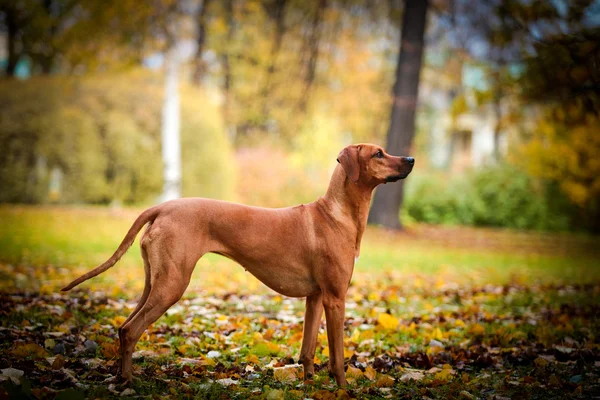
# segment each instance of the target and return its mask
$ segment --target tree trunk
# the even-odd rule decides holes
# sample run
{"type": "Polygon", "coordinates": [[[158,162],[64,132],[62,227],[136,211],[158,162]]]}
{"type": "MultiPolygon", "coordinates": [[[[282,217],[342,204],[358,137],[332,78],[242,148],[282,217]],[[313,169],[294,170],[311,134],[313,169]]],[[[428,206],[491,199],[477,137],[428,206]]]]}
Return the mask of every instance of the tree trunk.
{"type": "Polygon", "coordinates": [[[17,52],[17,35],[18,29],[17,12],[13,9],[8,6],[5,10],[5,14],[7,29],[7,47],[8,57],[6,71],[6,75],[10,77],[14,77],[16,71],[16,67],[19,59],[19,55],[17,52]]]}
{"type": "Polygon", "coordinates": [[[206,66],[204,61],[202,58],[206,41],[206,21],[207,9],[210,3],[210,0],[204,0],[197,17],[198,28],[197,41],[197,48],[194,63],[194,68],[192,80],[193,84],[200,86],[202,82],[202,79],[206,71],[206,66]]]}
{"type": "Polygon", "coordinates": [[[276,26],[275,35],[271,49],[269,65],[267,71],[266,83],[263,88],[261,96],[262,100],[262,113],[265,119],[268,119],[269,108],[268,104],[271,93],[273,89],[273,78],[276,68],[276,63],[282,44],[283,37],[285,33],[285,9],[287,4],[287,0],[276,0],[275,2],[273,15],[272,17],[275,21],[276,26]]]}
{"type": "Polygon", "coordinates": [[[328,0],[319,0],[311,25],[308,40],[309,52],[309,56],[307,61],[306,72],[304,79],[304,86],[299,105],[299,108],[302,113],[305,113],[308,105],[311,89],[316,78],[316,70],[319,54],[320,43],[323,27],[323,19],[326,9],[328,6],[328,0]]]}
{"type": "Polygon", "coordinates": [[[165,201],[181,197],[181,156],[180,133],[180,109],[178,88],[179,82],[179,58],[177,48],[177,42],[175,38],[171,43],[165,54],[165,89],[162,117],[162,143],[163,171],[163,192],[161,196],[161,201],[165,201]]]}
{"type": "MultiPolygon", "coordinates": [[[[396,72],[396,78],[393,90],[393,101],[390,125],[387,135],[387,151],[394,155],[409,155],[415,131],[415,115],[424,43],[424,37],[428,0],[405,0],[405,4],[400,41],[400,48],[396,72]]],[[[399,217],[399,211],[403,201],[404,181],[380,186],[376,191],[368,222],[372,224],[379,224],[394,229],[402,229],[399,217]]]]}
{"type": "Polygon", "coordinates": [[[229,137],[234,143],[237,137],[234,121],[232,121],[232,114],[231,110],[232,106],[231,101],[232,73],[231,68],[230,49],[232,45],[234,34],[234,19],[233,0],[226,0],[225,4],[226,22],[227,20],[228,29],[226,39],[226,48],[221,56],[224,77],[223,78],[223,94],[224,98],[223,105],[223,117],[229,137]]]}

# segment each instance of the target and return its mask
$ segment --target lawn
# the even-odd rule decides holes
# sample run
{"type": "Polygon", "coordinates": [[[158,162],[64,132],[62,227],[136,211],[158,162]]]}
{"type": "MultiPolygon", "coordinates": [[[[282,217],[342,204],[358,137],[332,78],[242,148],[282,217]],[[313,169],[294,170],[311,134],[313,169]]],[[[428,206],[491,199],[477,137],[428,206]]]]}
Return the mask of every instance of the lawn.
{"type": "Polygon", "coordinates": [[[303,300],[279,297],[234,263],[213,254],[200,260],[185,298],[151,327],[138,344],[135,363],[137,380],[129,387],[102,382],[116,373],[118,345],[116,329],[134,307],[143,287],[143,269],[136,244],[116,266],[66,295],[56,290],[110,256],[140,210],[87,207],[0,207],[0,294],[3,305],[0,332],[2,388],[8,395],[36,398],[117,396],[292,399],[309,398],[587,398],[600,395],[600,351],[596,334],[600,327],[600,254],[597,237],[568,234],[546,234],[487,229],[414,225],[401,234],[370,227],[366,233],[347,303],[345,333],[348,389],[338,391],[325,368],[329,351],[323,325],[315,358],[321,369],[312,381],[302,383],[302,369],[296,365],[301,340],[303,300]]]}

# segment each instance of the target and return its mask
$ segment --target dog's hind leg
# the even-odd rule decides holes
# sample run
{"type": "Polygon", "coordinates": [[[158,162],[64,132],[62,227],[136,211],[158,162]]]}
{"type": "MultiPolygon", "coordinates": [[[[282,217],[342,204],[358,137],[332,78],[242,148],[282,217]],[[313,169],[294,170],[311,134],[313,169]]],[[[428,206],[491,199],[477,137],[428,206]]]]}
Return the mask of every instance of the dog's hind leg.
{"type": "Polygon", "coordinates": [[[170,243],[160,243],[154,242],[146,248],[148,255],[146,259],[149,265],[150,279],[149,292],[145,301],[139,309],[120,329],[121,351],[121,376],[130,382],[132,378],[132,357],[136,344],[144,331],[181,298],[189,283],[195,262],[187,266],[183,258],[173,257],[184,253],[172,248],[170,243]]]}
{"type": "Polygon", "coordinates": [[[141,246],[141,253],[143,260],[144,264],[145,276],[145,285],[143,293],[136,306],[132,313],[128,316],[124,323],[119,327],[118,332],[121,349],[123,349],[124,342],[123,333],[123,327],[138,313],[145,303],[148,298],[150,292],[151,286],[151,276],[150,265],[145,247],[141,246]]]}

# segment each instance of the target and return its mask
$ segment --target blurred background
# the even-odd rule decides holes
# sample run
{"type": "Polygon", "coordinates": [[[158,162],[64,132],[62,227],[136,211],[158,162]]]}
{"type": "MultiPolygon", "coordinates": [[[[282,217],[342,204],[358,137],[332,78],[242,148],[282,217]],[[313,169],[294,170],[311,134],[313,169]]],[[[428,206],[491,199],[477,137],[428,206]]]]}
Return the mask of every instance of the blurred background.
{"type": "MultiPolygon", "coordinates": [[[[108,398],[106,373],[116,374],[117,331],[143,290],[145,280],[138,246],[133,246],[116,267],[67,294],[58,292],[68,282],[107,260],[142,208],[179,196],[209,197],[268,207],[284,207],[314,201],[325,192],[340,149],[352,143],[371,142],[384,146],[390,154],[416,157],[415,168],[406,180],[377,188],[346,302],[345,356],[349,362],[348,377],[357,398],[598,398],[600,391],[600,117],[600,0],[0,0],[0,304],[0,398],[23,378],[22,398],[54,398],[55,389],[89,387],[85,397],[108,398]]],[[[301,299],[283,299],[231,261],[211,253],[199,261],[184,299],[145,333],[137,349],[147,352],[133,393],[157,397],[246,398],[252,393],[268,399],[313,398],[315,387],[330,389],[325,371],[302,391],[248,366],[270,367],[277,357],[299,355],[304,305],[301,299]],[[224,370],[245,382],[206,394],[224,370]],[[183,382],[182,358],[197,357],[210,374],[194,369],[183,382]]],[[[329,356],[323,327],[316,352],[322,366],[329,356]]]]}
{"type": "Polygon", "coordinates": [[[385,146],[391,154],[412,155],[418,160],[411,176],[387,195],[392,201],[376,198],[371,220],[393,228],[416,222],[503,227],[538,230],[599,232],[600,226],[600,120],[600,0],[548,1],[500,0],[481,2],[461,0],[401,1],[324,0],[0,0],[0,203],[55,204],[84,204],[144,206],[177,196],[201,196],[274,207],[312,201],[324,193],[339,150],[350,143],[371,142],[385,146]]]}

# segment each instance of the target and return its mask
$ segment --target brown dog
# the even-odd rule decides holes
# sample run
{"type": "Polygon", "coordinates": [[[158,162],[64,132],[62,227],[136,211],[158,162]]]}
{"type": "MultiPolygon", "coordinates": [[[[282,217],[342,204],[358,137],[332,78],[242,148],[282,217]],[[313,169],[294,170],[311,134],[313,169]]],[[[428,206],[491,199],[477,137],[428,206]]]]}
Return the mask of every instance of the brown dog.
{"type": "Polygon", "coordinates": [[[181,298],[188,285],[194,268],[200,257],[209,252],[220,254],[234,260],[273,290],[290,297],[306,297],[306,310],[300,359],[307,378],[314,374],[314,357],[320,321],[324,308],[330,352],[329,366],[339,386],[346,385],[344,368],[343,339],[345,300],[367,219],[372,192],[379,184],[403,179],[412,171],[414,158],[389,156],[381,147],[370,144],[359,144],[346,147],[340,153],[326,195],[309,204],[279,209],[260,208],[201,198],[187,198],[169,201],[146,210],[137,218],[114,254],[103,264],[72,282],[61,290],[66,291],[112,267],[132,244],[144,224],[148,226],[140,241],[145,270],[145,289],[137,307],[119,329],[122,377],[132,380],[132,356],[136,344],[144,330],[181,298]]]}

